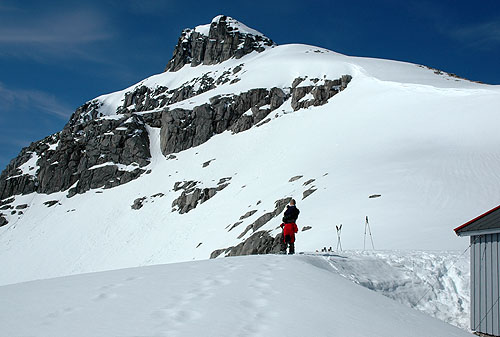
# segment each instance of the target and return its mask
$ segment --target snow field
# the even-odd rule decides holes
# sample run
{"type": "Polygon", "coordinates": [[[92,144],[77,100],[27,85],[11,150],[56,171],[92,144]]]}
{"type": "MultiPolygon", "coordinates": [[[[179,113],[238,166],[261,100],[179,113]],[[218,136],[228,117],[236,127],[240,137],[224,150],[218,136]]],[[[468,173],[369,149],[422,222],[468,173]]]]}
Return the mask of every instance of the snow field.
{"type": "MultiPolygon", "coordinates": [[[[292,112],[288,101],[271,122],[236,135],[227,132],[216,136],[200,146],[176,154],[176,159],[166,160],[159,150],[159,130],[149,128],[152,150],[151,173],[124,185],[108,190],[96,190],[68,199],[65,194],[16,196],[16,204],[29,203],[23,218],[9,218],[10,224],[0,229],[0,263],[7,272],[0,274],[0,284],[95,271],[208,258],[213,250],[239,244],[242,231],[264,213],[273,211],[276,200],[291,196],[296,198],[301,212],[299,227],[312,226],[311,230],[298,233],[297,250],[313,251],[324,246],[333,246],[336,241],[335,225],[343,223],[343,249],[362,249],[365,215],[369,218],[376,249],[464,249],[468,242],[455,236],[452,229],[496,204],[500,175],[496,169],[500,164],[499,135],[492,120],[496,119],[500,96],[489,90],[447,89],[382,81],[360,75],[352,80],[347,89],[332,98],[327,105],[292,112]],[[231,177],[230,185],[192,211],[182,215],[172,211],[171,203],[182,193],[172,191],[175,182],[196,180],[200,187],[215,187],[220,178],[231,177]],[[250,209],[258,211],[229,233],[228,228],[250,209]],[[143,209],[130,209],[134,199],[147,196],[143,209]],[[302,193],[311,186],[318,190],[302,201],[302,193]],[[43,202],[57,199],[60,204],[47,209],[43,202]],[[290,184],[289,179],[298,175],[304,177],[290,184]],[[375,200],[367,198],[374,193],[383,195],[375,200]],[[302,186],[308,179],[316,179],[311,185],[302,186]],[[208,167],[203,168],[202,163],[213,159],[208,167]],[[22,264],[24,268],[18,269],[12,261],[22,264]],[[162,192],[164,197],[151,197],[162,192]]],[[[260,229],[277,234],[281,218],[277,217],[260,229]]]]}
{"type": "Polygon", "coordinates": [[[287,336],[381,336],[385,337],[416,336],[470,336],[466,332],[396,302],[353,283],[333,272],[327,261],[316,256],[276,256],[268,255],[221,259],[127,269],[30,282],[0,287],[1,309],[0,325],[5,335],[68,336],[147,336],[268,336],[286,333],[287,336]]]}

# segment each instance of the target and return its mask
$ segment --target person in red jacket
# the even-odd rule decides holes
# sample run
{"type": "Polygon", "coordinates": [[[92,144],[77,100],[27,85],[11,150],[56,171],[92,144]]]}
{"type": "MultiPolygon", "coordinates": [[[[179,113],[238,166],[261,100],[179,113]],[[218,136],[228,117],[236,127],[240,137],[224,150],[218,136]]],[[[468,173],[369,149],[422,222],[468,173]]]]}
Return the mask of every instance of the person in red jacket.
{"type": "Polygon", "coordinates": [[[280,225],[283,230],[283,244],[282,251],[286,254],[287,249],[289,246],[289,254],[295,254],[294,244],[295,240],[295,235],[298,231],[298,228],[295,222],[297,219],[300,212],[296,206],[296,203],[294,199],[291,199],[290,203],[287,207],[287,209],[284,214],[283,223],[280,225]]]}

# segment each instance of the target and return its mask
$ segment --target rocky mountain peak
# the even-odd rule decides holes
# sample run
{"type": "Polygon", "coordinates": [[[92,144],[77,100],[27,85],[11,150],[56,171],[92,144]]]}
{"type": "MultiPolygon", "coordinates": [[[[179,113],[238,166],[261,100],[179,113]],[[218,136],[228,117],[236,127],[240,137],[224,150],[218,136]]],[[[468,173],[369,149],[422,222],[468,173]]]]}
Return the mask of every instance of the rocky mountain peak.
{"type": "Polygon", "coordinates": [[[219,15],[214,18],[210,24],[202,25],[198,26],[193,29],[184,29],[174,50],[173,56],[166,66],[165,71],[177,71],[187,64],[192,66],[216,64],[227,60],[234,57],[238,59],[254,51],[261,52],[267,48],[276,45],[273,41],[261,33],[249,27],[230,17],[223,15],[219,15]]]}

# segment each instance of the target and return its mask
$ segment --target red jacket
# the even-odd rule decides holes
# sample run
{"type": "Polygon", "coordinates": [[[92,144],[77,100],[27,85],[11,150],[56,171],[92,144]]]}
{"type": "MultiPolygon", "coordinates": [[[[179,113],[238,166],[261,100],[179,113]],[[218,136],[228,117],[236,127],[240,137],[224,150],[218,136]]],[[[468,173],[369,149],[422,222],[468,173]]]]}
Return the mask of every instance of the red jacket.
{"type": "Polygon", "coordinates": [[[287,224],[283,224],[279,225],[283,228],[283,234],[284,236],[288,235],[291,236],[292,240],[293,243],[295,238],[294,234],[298,232],[298,228],[296,224],[294,223],[285,223],[287,224]]]}

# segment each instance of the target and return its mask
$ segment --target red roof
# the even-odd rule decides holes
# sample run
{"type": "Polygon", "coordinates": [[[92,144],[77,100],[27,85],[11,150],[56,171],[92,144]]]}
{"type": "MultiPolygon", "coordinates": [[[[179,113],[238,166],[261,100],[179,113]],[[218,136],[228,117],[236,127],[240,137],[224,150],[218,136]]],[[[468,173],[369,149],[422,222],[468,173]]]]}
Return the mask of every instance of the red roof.
{"type": "Polygon", "coordinates": [[[499,209],[500,209],[500,205],[482,214],[475,218],[460,226],[454,229],[455,233],[456,232],[471,224],[476,221],[493,212],[499,209]]]}

